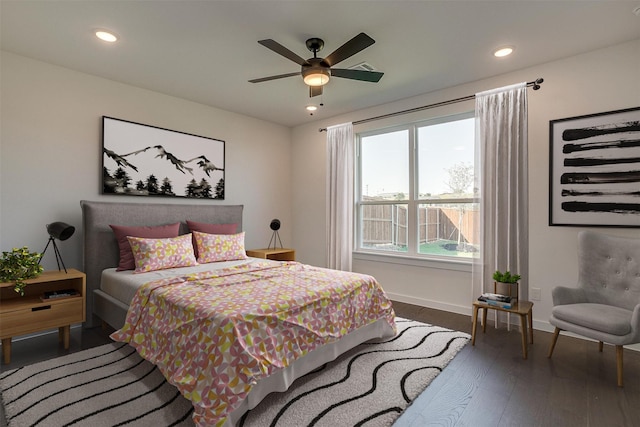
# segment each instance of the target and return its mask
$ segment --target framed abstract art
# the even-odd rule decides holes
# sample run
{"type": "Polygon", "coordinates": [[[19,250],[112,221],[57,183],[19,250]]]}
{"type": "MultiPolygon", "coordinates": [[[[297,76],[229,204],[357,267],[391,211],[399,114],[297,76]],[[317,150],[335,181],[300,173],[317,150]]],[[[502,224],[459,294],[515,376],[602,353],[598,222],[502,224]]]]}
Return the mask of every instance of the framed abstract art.
{"type": "Polygon", "coordinates": [[[635,227],[640,227],[640,107],[555,120],[550,123],[549,225],[560,226],[635,227]]]}

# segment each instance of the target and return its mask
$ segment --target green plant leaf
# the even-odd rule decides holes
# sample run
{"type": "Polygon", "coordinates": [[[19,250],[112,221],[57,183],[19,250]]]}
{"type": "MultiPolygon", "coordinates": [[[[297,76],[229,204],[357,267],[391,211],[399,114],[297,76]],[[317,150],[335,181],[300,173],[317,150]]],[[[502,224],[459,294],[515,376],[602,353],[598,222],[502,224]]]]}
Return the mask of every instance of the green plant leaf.
{"type": "Polygon", "coordinates": [[[43,268],[39,263],[42,256],[39,252],[30,252],[26,246],[21,248],[13,248],[12,251],[4,251],[0,260],[0,281],[5,282],[14,282],[14,291],[24,296],[24,289],[26,285],[23,280],[34,278],[42,274],[43,268]]]}
{"type": "Polygon", "coordinates": [[[506,283],[516,283],[520,280],[521,276],[517,274],[513,274],[509,271],[508,270],[504,272],[504,273],[498,270],[496,270],[493,275],[493,279],[497,282],[506,283]]]}

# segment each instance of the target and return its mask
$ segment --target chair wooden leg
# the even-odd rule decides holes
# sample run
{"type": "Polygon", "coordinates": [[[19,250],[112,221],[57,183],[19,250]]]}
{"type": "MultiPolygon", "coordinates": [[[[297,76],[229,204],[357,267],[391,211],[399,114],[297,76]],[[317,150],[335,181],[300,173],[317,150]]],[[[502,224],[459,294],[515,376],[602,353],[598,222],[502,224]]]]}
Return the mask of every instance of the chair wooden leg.
{"type": "Polygon", "coordinates": [[[603,352],[603,342],[601,341],[599,341],[599,352],[603,352]]]}
{"type": "Polygon", "coordinates": [[[619,345],[616,345],[616,349],[617,369],[617,384],[619,387],[623,387],[623,346],[619,345]]]}
{"type": "Polygon", "coordinates": [[[561,330],[557,327],[556,326],[554,333],[549,351],[548,356],[546,357],[551,358],[552,355],[559,335],[559,334],[561,330]]]}

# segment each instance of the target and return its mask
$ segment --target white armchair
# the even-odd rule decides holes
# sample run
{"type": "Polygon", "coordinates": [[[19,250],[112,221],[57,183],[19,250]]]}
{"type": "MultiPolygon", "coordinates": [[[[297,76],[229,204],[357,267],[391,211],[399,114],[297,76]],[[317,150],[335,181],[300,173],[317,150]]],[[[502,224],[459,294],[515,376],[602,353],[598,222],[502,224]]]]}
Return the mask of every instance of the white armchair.
{"type": "Polygon", "coordinates": [[[603,342],[616,345],[617,373],[617,385],[623,387],[623,345],[640,342],[640,239],[617,237],[582,230],[578,237],[578,263],[579,268],[578,287],[574,288],[559,286],[553,289],[552,294],[554,307],[549,322],[556,327],[548,355],[551,358],[560,330],[569,331],[598,341],[600,352],[603,348],[603,342]]]}

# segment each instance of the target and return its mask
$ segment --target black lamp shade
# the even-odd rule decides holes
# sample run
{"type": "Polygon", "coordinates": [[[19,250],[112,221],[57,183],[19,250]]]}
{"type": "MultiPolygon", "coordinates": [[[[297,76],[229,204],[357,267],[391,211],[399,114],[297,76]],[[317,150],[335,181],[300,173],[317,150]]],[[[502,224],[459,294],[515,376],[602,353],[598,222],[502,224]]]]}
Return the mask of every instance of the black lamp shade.
{"type": "Polygon", "coordinates": [[[281,224],[279,219],[273,219],[270,224],[270,228],[275,231],[279,230],[281,224]]]}
{"type": "Polygon", "coordinates": [[[52,237],[61,241],[67,240],[69,238],[73,235],[75,231],[75,227],[72,226],[63,222],[54,222],[46,226],[48,234],[52,237]]]}

